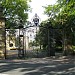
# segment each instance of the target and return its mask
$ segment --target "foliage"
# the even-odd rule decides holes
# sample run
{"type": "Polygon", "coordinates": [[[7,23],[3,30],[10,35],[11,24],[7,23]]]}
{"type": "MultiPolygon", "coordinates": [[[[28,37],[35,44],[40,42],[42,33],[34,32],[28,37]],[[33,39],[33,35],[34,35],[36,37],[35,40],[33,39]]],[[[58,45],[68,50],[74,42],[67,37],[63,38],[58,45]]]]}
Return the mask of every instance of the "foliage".
{"type": "Polygon", "coordinates": [[[34,46],[38,46],[39,45],[38,42],[37,43],[35,39],[34,41],[29,43],[30,48],[31,47],[34,46]]]}
{"type": "Polygon", "coordinates": [[[6,19],[6,23],[7,27],[14,27],[22,23],[22,25],[24,25],[28,17],[27,10],[28,12],[29,8],[28,1],[30,0],[1,0],[0,2],[4,8],[4,11],[3,11],[5,15],[6,19]]]}
{"type": "MultiPolygon", "coordinates": [[[[56,45],[59,45],[60,40],[61,42],[60,46],[61,44],[62,46],[63,40],[62,40],[63,38],[65,42],[65,38],[67,40],[65,44],[65,45],[69,46],[67,45],[74,45],[75,39],[74,41],[75,36],[74,31],[75,33],[75,0],[57,0],[57,3],[54,5],[49,5],[43,8],[45,8],[45,15],[46,13],[49,17],[49,23],[50,21],[51,23],[51,25],[55,28],[59,28],[59,30],[55,30],[55,37],[54,35],[56,42],[57,40],[56,45]],[[61,27],[62,30],[60,30],[61,27]]],[[[46,21],[42,22],[40,26],[43,26],[39,28],[41,29],[40,30],[38,34],[37,33],[38,37],[36,37],[40,39],[38,41],[40,45],[40,42],[43,46],[44,47],[46,48],[48,45],[48,27],[49,29],[48,25],[50,26],[50,23],[49,24],[46,23],[48,23],[47,19],[46,21]]]]}

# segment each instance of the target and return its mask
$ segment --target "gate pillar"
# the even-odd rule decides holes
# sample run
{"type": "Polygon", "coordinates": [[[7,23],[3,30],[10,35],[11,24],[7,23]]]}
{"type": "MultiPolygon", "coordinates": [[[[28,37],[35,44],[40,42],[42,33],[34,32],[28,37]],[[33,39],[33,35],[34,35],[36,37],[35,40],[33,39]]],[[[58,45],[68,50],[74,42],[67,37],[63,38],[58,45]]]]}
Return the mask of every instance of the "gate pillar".
{"type": "Polygon", "coordinates": [[[6,41],[5,36],[6,38],[5,33],[5,19],[3,15],[3,8],[0,4],[0,57],[5,57],[6,60],[6,41]]]}
{"type": "Polygon", "coordinates": [[[24,35],[23,26],[20,26],[19,31],[19,46],[18,55],[21,59],[22,58],[24,57],[24,35]]]}

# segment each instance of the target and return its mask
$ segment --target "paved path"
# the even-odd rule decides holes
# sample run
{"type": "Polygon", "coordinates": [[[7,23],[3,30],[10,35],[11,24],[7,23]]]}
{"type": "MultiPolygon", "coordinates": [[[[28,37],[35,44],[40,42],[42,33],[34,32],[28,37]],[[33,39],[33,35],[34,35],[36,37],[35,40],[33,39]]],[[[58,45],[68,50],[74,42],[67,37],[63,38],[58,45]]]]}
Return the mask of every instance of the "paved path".
{"type": "Polygon", "coordinates": [[[35,58],[24,60],[0,60],[0,75],[75,75],[75,57],[69,57],[71,58],[67,57],[62,57],[58,58],[54,57],[48,57],[50,58],[46,57],[48,58],[35,58]]]}

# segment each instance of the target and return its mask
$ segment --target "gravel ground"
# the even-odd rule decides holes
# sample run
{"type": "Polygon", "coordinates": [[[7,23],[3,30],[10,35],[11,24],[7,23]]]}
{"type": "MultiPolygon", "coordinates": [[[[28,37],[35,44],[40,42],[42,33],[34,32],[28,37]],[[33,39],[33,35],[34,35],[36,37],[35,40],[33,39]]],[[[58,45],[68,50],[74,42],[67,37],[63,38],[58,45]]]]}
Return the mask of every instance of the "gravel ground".
{"type": "Polygon", "coordinates": [[[23,60],[18,59],[10,60],[0,60],[0,75],[75,75],[75,57],[73,56],[74,57],[70,56],[67,56],[69,57],[62,56],[64,57],[53,57],[39,58],[31,58],[23,60]]]}

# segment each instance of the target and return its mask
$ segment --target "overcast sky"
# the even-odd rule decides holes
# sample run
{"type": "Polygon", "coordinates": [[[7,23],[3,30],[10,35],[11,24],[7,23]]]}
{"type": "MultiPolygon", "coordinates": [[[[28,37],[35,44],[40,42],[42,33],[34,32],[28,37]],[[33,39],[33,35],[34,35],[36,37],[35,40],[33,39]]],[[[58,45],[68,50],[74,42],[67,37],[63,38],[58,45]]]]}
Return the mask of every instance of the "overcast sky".
{"type": "Polygon", "coordinates": [[[31,1],[33,2],[29,3],[32,9],[32,12],[29,13],[29,19],[27,20],[31,21],[31,20],[35,14],[36,13],[37,13],[41,20],[42,21],[47,19],[47,17],[48,16],[44,15],[44,8],[41,6],[46,6],[51,4],[55,4],[56,2],[56,0],[33,0],[31,1]]]}

